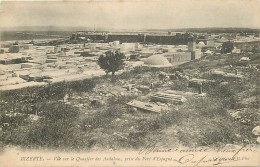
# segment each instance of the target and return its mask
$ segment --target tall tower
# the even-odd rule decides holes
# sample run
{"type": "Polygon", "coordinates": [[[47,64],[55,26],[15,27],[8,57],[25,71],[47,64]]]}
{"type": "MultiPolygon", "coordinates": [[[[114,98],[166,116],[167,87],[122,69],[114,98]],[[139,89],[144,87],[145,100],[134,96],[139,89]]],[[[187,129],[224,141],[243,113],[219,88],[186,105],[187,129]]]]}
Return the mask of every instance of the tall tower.
{"type": "Polygon", "coordinates": [[[188,51],[191,52],[195,51],[195,42],[188,42],[188,51]]]}
{"type": "Polygon", "coordinates": [[[195,47],[196,43],[195,42],[194,37],[190,37],[189,39],[188,37],[188,51],[191,52],[195,51],[195,47]]]}

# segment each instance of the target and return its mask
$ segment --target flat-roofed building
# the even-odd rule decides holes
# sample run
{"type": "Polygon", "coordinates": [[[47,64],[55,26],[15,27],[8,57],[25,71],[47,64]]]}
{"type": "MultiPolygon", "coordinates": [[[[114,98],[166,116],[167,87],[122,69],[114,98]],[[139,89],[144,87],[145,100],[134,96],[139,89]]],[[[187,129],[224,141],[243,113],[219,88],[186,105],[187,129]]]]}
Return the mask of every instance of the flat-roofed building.
{"type": "Polygon", "coordinates": [[[257,41],[234,41],[234,45],[236,48],[241,50],[241,52],[260,52],[260,40],[255,40],[257,41]]]}

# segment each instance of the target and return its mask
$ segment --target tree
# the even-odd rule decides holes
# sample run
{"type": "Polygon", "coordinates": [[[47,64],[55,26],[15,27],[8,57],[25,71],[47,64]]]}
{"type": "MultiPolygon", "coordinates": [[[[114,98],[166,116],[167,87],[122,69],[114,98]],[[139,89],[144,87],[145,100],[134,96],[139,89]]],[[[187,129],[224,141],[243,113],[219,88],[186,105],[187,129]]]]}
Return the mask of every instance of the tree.
{"type": "Polygon", "coordinates": [[[222,45],[221,53],[231,53],[234,48],[233,43],[229,41],[228,42],[224,42],[222,45]]]}
{"type": "Polygon", "coordinates": [[[104,54],[106,55],[101,55],[98,60],[98,64],[100,67],[100,68],[104,69],[107,74],[110,72],[112,72],[112,76],[114,76],[115,72],[123,68],[125,64],[124,61],[125,56],[124,54],[119,52],[120,51],[108,51],[104,54]]]}

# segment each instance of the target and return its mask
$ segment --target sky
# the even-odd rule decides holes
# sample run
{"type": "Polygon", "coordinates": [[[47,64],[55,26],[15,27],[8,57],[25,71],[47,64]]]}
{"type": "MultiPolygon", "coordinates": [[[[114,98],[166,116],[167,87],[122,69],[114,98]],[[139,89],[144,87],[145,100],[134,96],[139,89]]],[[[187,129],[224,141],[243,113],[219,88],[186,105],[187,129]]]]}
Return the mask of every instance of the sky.
{"type": "Polygon", "coordinates": [[[38,1],[21,2],[17,1],[2,1],[0,9],[0,27],[38,26],[50,26],[73,27],[83,27],[107,29],[124,29],[133,30],[156,29],[192,28],[211,27],[235,27],[256,28],[260,28],[260,0],[160,0],[149,0],[122,1],[86,1],[88,2],[78,1],[74,2],[70,1],[44,1],[46,2],[38,1]]]}

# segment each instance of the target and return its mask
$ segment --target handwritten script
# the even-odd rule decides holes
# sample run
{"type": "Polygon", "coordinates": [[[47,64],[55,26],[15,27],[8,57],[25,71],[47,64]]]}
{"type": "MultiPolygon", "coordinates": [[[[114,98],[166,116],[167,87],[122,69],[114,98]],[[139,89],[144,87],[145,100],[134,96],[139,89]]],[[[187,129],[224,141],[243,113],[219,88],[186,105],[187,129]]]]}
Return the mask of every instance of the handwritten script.
{"type": "Polygon", "coordinates": [[[212,156],[212,150],[208,148],[178,148],[158,149],[156,146],[157,142],[149,142],[144,147],[139,150],[139,155],[152,155],[155,153],[169,153],[166,155],[172,155],[172,157],[164,158],[166,157],[153,157],[152,160],[157,161],[163,162],[172,161],[176,162],[179,164],[187,164],[196,166],[200,165],[204,163],[210,164],[215,166],[219,165],[226,164],[236,161],[250,161],[250,157],[244,153],[248,153],[252,152],[256,153],[257,151],[256,147],[250,146],[249,147],[246,143],[242,146],[230,148],[223,147],[217,148],[215,150],[216,155],[212,156]],[[204,155],[201,157],[202,153],[204,155]],[[176,157],[175,155],[180,155],[176,157]],[[242,153],[244,154],[239,154],[242,153]]]}

